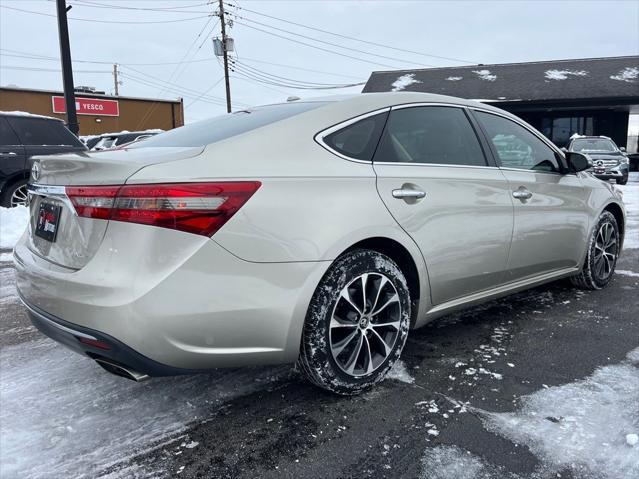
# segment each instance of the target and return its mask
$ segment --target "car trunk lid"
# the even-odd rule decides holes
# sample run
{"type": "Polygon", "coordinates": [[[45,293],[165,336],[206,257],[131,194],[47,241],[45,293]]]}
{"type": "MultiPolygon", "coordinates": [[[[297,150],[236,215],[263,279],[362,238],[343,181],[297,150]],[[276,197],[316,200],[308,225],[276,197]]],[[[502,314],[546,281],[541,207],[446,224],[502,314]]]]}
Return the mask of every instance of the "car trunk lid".
{"type": "Polygon", "coordinates": [[[108,220],[78,217],[72,203],[66,193],[65,187],[80,185],[86,186],[123,185],[130,176],[140,169],[149,165],[193,157],[202,152],[203,147],[175,148],[149,148],[125,149],[100,152],[83,152],[42,157],[35,157],[30,189],[30,217],[28,246],[31,251],[50,262],[76,271],[86,265],[99,248],[108,227],[108,220]]]}

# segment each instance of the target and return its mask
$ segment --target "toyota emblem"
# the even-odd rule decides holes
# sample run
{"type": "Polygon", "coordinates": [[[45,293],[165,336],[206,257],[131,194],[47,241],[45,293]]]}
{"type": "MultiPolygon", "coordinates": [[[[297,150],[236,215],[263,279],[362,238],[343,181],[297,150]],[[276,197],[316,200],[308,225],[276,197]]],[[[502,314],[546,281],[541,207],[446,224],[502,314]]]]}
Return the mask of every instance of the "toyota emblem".
{"type": "Polygon", "coordinates": [[[33,181],[38,181],[40,177],[40,167],[38,162],[35,162],[32,167],[31,172],[31,174],[33,181]]]}

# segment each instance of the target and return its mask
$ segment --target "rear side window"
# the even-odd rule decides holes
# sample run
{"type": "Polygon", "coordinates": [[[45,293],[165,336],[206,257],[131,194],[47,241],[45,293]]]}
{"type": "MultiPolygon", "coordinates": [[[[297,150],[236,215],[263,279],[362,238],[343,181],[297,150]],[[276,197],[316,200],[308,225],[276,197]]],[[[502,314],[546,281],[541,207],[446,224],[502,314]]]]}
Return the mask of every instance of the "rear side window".
{"type": "Polygon", "coordinates": [[[463,109],[454,107],[423,106],[425,107],[412,107],[392,110],[375,156],[374,162],[391,162],[423,164],[486,166],[486,161],[478,139],[463,109]]]}
{"type": "Polygon", "coordinates": [[[142,142],[131,145],[131,148],[162,147],[190,147],[205,146],[291,117],[325,105],[327,102],[301,102],[272,105],[236,112],[231,114],[223,115],[177,128],[157,135],[142,142]]]}
{"type": "Polygon", "coordinates": [[[5,118],[0,117],[0,145],[19,145],[21,144],[19,140],[10,126],[8,122],[5,118]]]}
{"type": "Polygon", "coordinates": [[[386,120],[388,112],[384,112],[360,120],[328,135],[323,138],[323,142],[329,147],[339,153],[349,158],[365,161],[372,161],[373,156],[376,148],[386,120]]]}
{"type": "Polygon", "coordinates": [[[68,130],[61,121],[49,120],[37,118],[22,117],[10,118],[10,122],[21,141],[23,145],[57,145],[84,146],[81,141],[68,130]]]}
{"type": "Polygon", "coordinates": [[[554,151],[539,138],[525,128],[511,120],[492,114],[477,111],[475,114],[485,130],[496,151],[502,167],[547,172],[559,172],[560,168],[554,151]]]}

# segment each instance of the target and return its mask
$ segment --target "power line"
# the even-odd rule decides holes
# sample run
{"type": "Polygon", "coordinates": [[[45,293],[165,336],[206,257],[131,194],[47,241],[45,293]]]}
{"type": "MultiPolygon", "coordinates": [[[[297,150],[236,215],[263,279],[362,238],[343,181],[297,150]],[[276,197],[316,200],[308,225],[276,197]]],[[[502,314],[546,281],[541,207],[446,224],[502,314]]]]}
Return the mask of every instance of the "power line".
{"type": "Polygon", "coordinates": [[[191,106],[198,101],[203,97],[206,95],[224,79],[224,76],[222,76],[210,87],[199,96],[192,100],[185,108],[191,106]]]}
{"type": "Polygon", "coordinates": [[[417,55],[434,58],[472,64],[478,64],[479,62],[470,61],[456,58],[425,53],[391,46],[357,38],[342,34],[337,33],[285,19],[270,15],[233,4],[227,3],[230,6],[261,16],[312,30],[350,40],[375,46],[417,55]]]}
{"type": "MultiPolygon", "coordinates": [[[[354,48],[347,47],[339,44],[326,41],[313,37],[294,32],[256,21],[246,17],[238,16],[243,20],[265,27],[299,37],[338,48],[379,58],[422,66],[423,67],[434,67],[434,65],[420,63],[395,57],[391,57],[354,48]]],[[[236,22],[241,24],[240,22],[236,22]]]]}
{"type": "MultiPolygon", "coordinates": [[[[161,24],[182,22],[191,21],[211,16],[209,15],[199,15],[201,16],[179,19],[151,21],[126,21],[104,20],[91,19],[74,17],[68,17],[69,20],[95,23],[114,24],[161,24]]],[[[15,11],[37,15],[57,18],[57,15],[39,12],[3,5],[0,4],[0,8],[3,8],[15,11]]]]}
{"type": "Polygon", "coordinates": [[[235,23],[251,29],[259,31],[291,42],[296,43],[319,50],[329,53],[341,56],[362,62],[375,65],[382,66],[395,70],[399,69],[398,67],[356,57],[346,54],[327,49],[319,46],[310,44],[281,35],[249,25],[240,22],[236,20],[235,23]]]}
{"type": "Polygon", "coordinates": [[[184,11],[183,9],[193,8],[202,6],[206,6],[210,4],[210,2],[208,2],[190,5],[169,7],[155,7],[151,8],[147,7],[136,7],[116,5],[100,3],[87,0],[74,0],[75,4],[92,8],[110,9],[119,10],[150,11],[168,13],[206,13],[204,12],[199,12],[188,10],[184,11]]]}
{"type": "Polygon", "coordinates": [[[243,69],[243,70],[258,76],[261,76],[275,82],[279,81],[288,84],[287,86],[298,85],[303,88],[314,89],[324,89],[343,88],[364,85],[364,82],[345,84],[325,83],[302,80],[294,79],[273,74],[250,66],[236,60],[234,63],[234,67],[243,69]]]}
{"type": "Polygon", "coordinates": [[[325,75],[342,77],[345,78],[358,79],[360,78],[352,75],[348,75],[317,70],[305,68],[289,65],[261,60],[249,58],[243,56],[242,59],[243,62],[252,62],[264,64],[279,67],[321,74],[325,75]]]}
{"type": "MultiPolygon", "coordinates": [[[[61,69],[38,68],[36,67],[27,67],[1,64],[0,68],[5,69],[28,71],[51,72],[61,72],[61,69]]],[[[111,73],[103,70],[74,70],[74,72],[83,73],[111,73]]]]}

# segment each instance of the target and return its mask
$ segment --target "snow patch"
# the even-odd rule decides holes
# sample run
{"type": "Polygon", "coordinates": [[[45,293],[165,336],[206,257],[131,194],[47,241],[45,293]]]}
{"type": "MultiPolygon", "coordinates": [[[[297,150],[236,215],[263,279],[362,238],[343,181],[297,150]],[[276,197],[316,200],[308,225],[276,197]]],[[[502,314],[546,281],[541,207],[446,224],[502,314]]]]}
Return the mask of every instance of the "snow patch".
{"type": "Polygon", "coordinates": [[[386,376],[387,379],[392,379],[410,384],[414,384],[415,380],[409,373],[403,361],[397,360],[393,366],[386,376]]]}
{"type": "Polygon", "coordinates": [[[633,446],[634,447],[639,441],[639,436],[636,434],[632,433],[626,435],[626,442],[629,446],[633,446]]]}
{"type": "Polygon", "coordinates": [[[0,263],[7,262],[12,262],[13,260],[13,254],[10,252],[6,253],[2,252],[4,253],[0,253],[0,263]]]}
{"type": "Polygon", "coordinates": [[[623,247],[624,250],[633,249],[639,249],[639,188],[636,183],[639,179],[639,172],[630,172],[629,177],[629,181],[627,185],[615,185],[614,187],[622,191],[623,195],[623,201],[626,208],[627,217],[626,218],[626,232],[623,247]]]}
{"type": "Polygon", "coordinates": [[[31,117],[36,118],[53,119],[51,120],[63,121],[58,118],[31,113],[23,111],[0,111],[0,114],[5,114],[15,116],[31,117]]]}
{"type": "Polygon", "coordinates": [[[29,215],[29,209],[24,206],[19,206],[12,208],[6,208],[0,207],[0,249],[4,249],[13,248],[16,243],[23,233],[27,226],[29,215]]]}
{"type": "Polygon", "coordinates": [[[634,271],[622,270],[615,270],[615,273],[618,274],[626,276],[635,277],[639,277],[639,273],[633,272],[634,271]]]}
{"type": "Polygon", "coordinates": [[[473,70],[473,74],[474,73],[482,80],[491,81],[495,81],[497,78],[497,76],[491,73],[490,70],[484,69],[480,70],[473,70]]]}
{"type": "MultiPolygon", "coordinates": [[[[614,479],[624,477],[639,477],[639,448],[628,449],[627,434],[634,434],[639,423],[639,368],[627,362],[598,368],[589,378],[560,386],[543,389],[523,399],[521,411],[509,413],[480,413],[487,428],[504,436],[516,443],[525,445],[546,464],[558,472],[564,468],[571,468],[575,477],[614,479]]],[[[639,359],[639,347],[629,353],[628,357],[639,359]]]]}
{"type": "Polygon", "coordinates": [[[407,87],[413,84],[422,83],[421,81],[415,79],[415,74],[410,74],[406,74],[399,77],[398,76],[397,80],[390,85],[393,87],[391,91],[395,92],[404,90],[407,87]]]}
{"type": "Polygon", "coordinates": [[[450,76],[445,79],[445,80],[450,81],[459,81],[463,79],[463,77],[457,76],[450,76]]]}
{"type": "MultiPolygon", "coordinates": [[[[87,358],[72,352],[48,339],[2,348],[0,355],[0,477],[41,478],[94,478],[109,473],[109,478],[130,477],[131,459],[160,445],[170,443],[192,422],[201,420],[229,399],[261,389],[289,371],[289,367],[224,369],[207,374],[153,379],[144,383],[136,383],[106,373],[87,358]]],[[[159,477],[152,470],[134,477],[159,477]]],[[[194,440],[183,447],[190,448],[198,446],[194,440]]]]}
{"type": "Polygon", "coordinates": [[[627,82],[630,83],[634,83],[639,76],[639,67],[626,67],[615,75],[610,75],[610,79],[627,82]]]}
{"type": "Polygon", "coordinates": [[[566,80],[570,76],[576,77],[580,77],[587,76],[589,72],[582,70],[560,70],[552,69],[545,72],[545,78],[549,80],[566,80]]]}
{"type": "Polygon", "coordinates": [[[493,479],[497,478],[510,479],[514,479],[520,477],[514,474],[511,474],[497,467],[485,464],[479,457],[467,451],[456,446],[437,446],[426,450],[422,458],[422,471],[419,477],[423,479],[493,479]]]}

